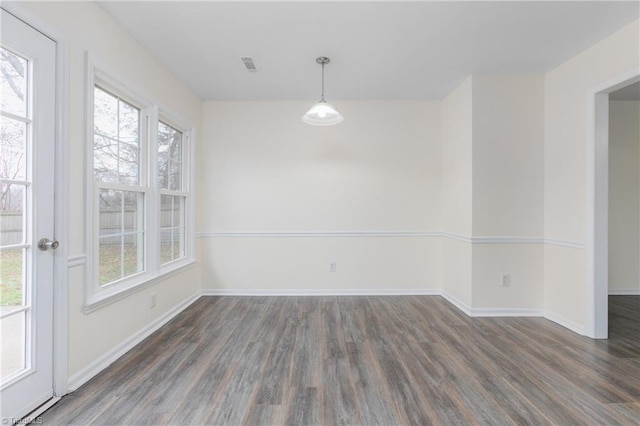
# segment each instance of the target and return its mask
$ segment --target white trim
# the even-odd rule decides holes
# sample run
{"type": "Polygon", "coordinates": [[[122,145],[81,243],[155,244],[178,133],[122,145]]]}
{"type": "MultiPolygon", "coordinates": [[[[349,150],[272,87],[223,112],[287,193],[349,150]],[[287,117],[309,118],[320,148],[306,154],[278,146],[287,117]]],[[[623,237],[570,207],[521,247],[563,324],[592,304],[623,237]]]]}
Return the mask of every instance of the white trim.
{"type": "Polygon", "coordinates": [[[554,239],[549,238],[545,238],[544,242],[546,245],[550,245],[569,248],[581,249],[585,249],[586,246],[585,243],[566,240],[554,239]]]}
{"type": "Polygon", "coordinates": [[[609,288],[608,293],[608,295],[613,296],[635,296],[640,295],[640,290],[639,286],[634,288],[617,288],[615,289],[609,288]]]}
{"type": "Polygon", "coordinates": [[[470,317],[544,317],[544,312],[538,309],[520,308],[472,308],[470,317]]]}
{"type": "Polygon", "coordinates": [[[52,405],[68,392],[68,291],[69,214],[68,207],[69,196],[68,187],[68,170],[69,134],[68,127],[69,105],[69,64],[68,59],[70,50],[68,42],[58,37],[56,41],[56,123],[54,197],[54,231],[56,240],[61,240],[62,244],[57,250],[54,259],[54,305],[53,318],[54,330],[53,377],[54,399],[50,401],[52,405]]]}
{"type": "Polygon", "coordinates": [[[608,197],[608,143],[609,93],[640,80],[640,67],[637,66],[619,75],[592,87],[586,93],[586,187],[586,260],[585,264],[586,314],[586,335],[592,338],[607,338],[608,334],[608,197]]]}
{"type": "Polygon", "coordinates": [[[421,232],[399,231],[349,231],[347,232],[321,231],[315,232],[200,232],[196,233],[196,238],[335,238],[358,237],[437,237],[441,236],[441,232],[421,232]]]}
{"type": "Polygon", "coordinates": [[[244,289],[205,289],[200,293],[204,296],[390,296],[413,295],[441,295],[440,289],[328,289],[324,290],[310,289],[290,289],[276,290],[244,289]]]}
{"type": "Polygon", "coordinates": [[[439,234],[443,237],[472,244],[473,242],[472,237],[460,234],[446,232],[442,232],[439,234]]]}
{"type": "Polygon", "coordinates": [[[580,242],[532,236],[468,236],[460,234],[438,231],[327,231],[299,232],[295,231],[273,232],[203,232],[195,233],[196,238],[355,238],[388,237],[411,238],[419,237],[426,238],[442,237],[460,241],[472,244],[547,244],[580,249],[584,249],[585,244],[580,242]]]}
{"type": "Polygon", "coordinates": [[[587,336],[586,329],[579,324],[565,318],[557,314],[548,311],[544,311],[543,317],[580,335],[587,336]]]}
{"type": "Polygon", "coordinates": [[[161,316],[157,318],[143,328],[103,355],[95,360],[85,368],[70,377],[68,385],[69,391],[74,391],[114,362],[123,355],[171,320],[200,298],[200,294],[196,293],[174,307],[161,316]]]}
{"type": "Polygon", "coordinates": [[[472,244],[542,244],[546,241],[541,237],[500,236],[493,236],[489,237],[485,236],[479,236],[477,237],[471,237],[472,244]]]}
{"type": "Polygon", "coordinates": [[[69,256],[67,260],[67,266],[68,268],[85,265],[87,262],[87,255],[84,254],[80,255],[69,256]]]}
{"type": "Polygon", "coordinates": [[[196,263],[196,259],[188,259],[172,264],[172,268],[168,268],[144,281],[140,282],[135,282],[131,285],[125,288],[119,287],[113,287],[113,291],[104,290],[96,295],[93,299],[86,300],[82,307],[83,313],[87,314],[93,312],[124,298],[143,289],[156,284],[185,271],[192,268],[196,263]]]}
{"type": "Polygon", "coordinates": [[[61,400],[61,396],[55,396],[44,403],[31,412],[26,416],[22,418],[20,422],[14,424],[38,424],[37,419],[40,415],[57,403],[57,402],[61,400]]]}
{"type": "Polygon", "coordinates": [[[452,294],[448,292],[443,290],[440,295],[446,300],[464,313],[468,316],[471,316],[472,308],[468,305],[452,294]]]}

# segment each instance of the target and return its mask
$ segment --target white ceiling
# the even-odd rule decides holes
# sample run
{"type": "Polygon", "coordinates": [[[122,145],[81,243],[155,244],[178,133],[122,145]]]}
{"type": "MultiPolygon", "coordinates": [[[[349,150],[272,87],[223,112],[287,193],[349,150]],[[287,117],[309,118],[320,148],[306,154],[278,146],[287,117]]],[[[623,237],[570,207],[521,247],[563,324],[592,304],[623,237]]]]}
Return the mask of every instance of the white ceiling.
{"type": "Polygon", "coordinates": [[[317,100],[320,90],[320,67],[314,59],[323,54],[332,60],[326,68],[326,100],[417,100],[442,98],[470,74],[544,73],[639,17],[639,2],[398,2],[330,2],[326,1],[280,2],[263,1],[247,2],[126,1],[122,2],[100,2],[101,6],[143,45],[152,52],[204,100],[317,100]],[[238,56],[253,56],[258,69],[256,73],[247,73],[238,56]]]}

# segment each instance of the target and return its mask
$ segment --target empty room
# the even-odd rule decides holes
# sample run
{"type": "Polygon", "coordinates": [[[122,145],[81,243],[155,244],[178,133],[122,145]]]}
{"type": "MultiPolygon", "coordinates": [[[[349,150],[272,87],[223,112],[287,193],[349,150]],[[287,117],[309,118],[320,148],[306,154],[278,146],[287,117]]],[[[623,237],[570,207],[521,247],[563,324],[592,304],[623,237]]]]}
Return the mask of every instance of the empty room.
{"type": "Polygon", "coordinates": [[[640,424],[640,4],[636,1],[260,1],[1,2],[0,26],[0,415],[3,424],[211,425],[640,424]]]}

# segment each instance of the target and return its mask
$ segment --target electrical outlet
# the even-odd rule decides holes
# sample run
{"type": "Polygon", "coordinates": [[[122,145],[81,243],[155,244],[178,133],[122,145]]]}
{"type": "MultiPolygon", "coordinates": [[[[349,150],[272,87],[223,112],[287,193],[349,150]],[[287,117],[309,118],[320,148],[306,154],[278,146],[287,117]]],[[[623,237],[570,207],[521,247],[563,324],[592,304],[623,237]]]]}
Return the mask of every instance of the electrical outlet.
{"type": "Polygon", "coordinates": [[[156,293],[151,293],[150,296],[150,309],[152,309],[156,307],[157,303],[157,298],[156,293]]]}
{"type": "Polygon", "coordinates": [[[330,261],[329,266],[329,271],[332,272],[336,272],[336,261],[330,261]]]}
{"type": "Polygon", "coordinates": [[[508,273],[501,273],[500,276],[500,286],[503,287],[509,287],[510,285],[510,274],[508,273]]]}

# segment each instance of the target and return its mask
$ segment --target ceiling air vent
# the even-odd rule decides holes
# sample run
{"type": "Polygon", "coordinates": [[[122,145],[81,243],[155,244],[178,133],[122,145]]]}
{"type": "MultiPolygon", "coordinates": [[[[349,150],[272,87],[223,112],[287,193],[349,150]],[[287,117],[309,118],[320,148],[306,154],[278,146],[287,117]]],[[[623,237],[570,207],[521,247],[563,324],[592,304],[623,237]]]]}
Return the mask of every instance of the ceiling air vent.
{"type": "Polygon", "coordinates": [[[250,72],[256,72],[257,70],[256,66],[252,57],[245,56],[241,56],[240,58],[246,69],[250,72]]]}

